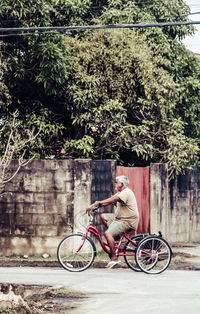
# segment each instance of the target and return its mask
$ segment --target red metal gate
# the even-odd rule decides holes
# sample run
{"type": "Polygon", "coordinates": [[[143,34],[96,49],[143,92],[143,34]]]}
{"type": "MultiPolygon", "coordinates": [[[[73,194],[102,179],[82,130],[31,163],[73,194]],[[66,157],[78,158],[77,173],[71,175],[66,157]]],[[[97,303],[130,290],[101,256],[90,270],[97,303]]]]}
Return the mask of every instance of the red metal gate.
{"type": "Polygon", "coordinates": [[[150,227],[150,214],[149,193],[149,167],[127,167],[117,166],[117,173],[116,171],[117,176],[122,175],[124,175],[128,177],[130,182],[129,186],[133,191],[136,197],[140,216],[139,227],[138,225],[137,233],[149,233],[150,227]]]}

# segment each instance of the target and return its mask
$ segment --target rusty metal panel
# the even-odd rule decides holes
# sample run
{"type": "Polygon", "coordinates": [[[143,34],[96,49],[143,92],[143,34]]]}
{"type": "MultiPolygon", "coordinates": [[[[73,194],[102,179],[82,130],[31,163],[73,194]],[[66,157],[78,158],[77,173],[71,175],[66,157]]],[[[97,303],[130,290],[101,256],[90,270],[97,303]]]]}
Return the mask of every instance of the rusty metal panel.
{"type": "MultiPolygon", "coordinates": [[[[114,194],[116,169],[116,163],[115,161],[107,160],[92,160],[91,163],[92,185],[91,183],[91,202],[100,201],[108,198],[112,195],[114,194]]],[[[113,212],[113,207],[114,206],[110,205],[105,208],[99,209],[96,213],[94,217],[94,223],[102,234],[105,230],[105,228],[102,223],[100,218],[100,214],[104,212],[113,212]]]]}
{"type": "Polygon", "coordinates": [[[149,233],[150,229],[150,198],[149,171],[149,167],[127,167],[117,166],[117,176],[122,175],[124,175],[128,177],[130,182],[129,186],[133,191],[136,197],[140,216],[140,219],[138,228],[137,233],[149,233]]]}

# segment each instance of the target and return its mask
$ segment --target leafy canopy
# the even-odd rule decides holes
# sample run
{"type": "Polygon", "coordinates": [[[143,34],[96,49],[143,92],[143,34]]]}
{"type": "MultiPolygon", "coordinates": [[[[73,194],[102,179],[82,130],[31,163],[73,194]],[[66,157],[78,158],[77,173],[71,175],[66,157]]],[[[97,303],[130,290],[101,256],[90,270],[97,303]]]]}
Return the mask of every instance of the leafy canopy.
{"type": "MultiPolygon", "coordinates": [[[[0,107],[2,117],[6,118],[18,108],[20,121],[25,128],[31,129],[31,125],[37,121],[38,128],[41,129],[36,146],[30,150],[30,154],[36,153],[41,158],[53,155],[58,158],[76,157],[101,159],[116,158],[120,164],[145,166],[152,162],[168,162],[171,175],[180,173],[187,166],[199,163],[199,136],[200,63],[198,58],[184,47],[180,40],[194,32],[193,26],[169,26],[171,27],[137,29],[82,31],[64,34],[55,32],[31,35],[3,37],[1,41],[1,83],[2,91],[0,107]]],[[[132,23],[155,23],[169,21],[186,21],[189,9],[183,0],[160,1],[156,0],[149,1],[107,0],[103,1],[77,0],[2,0],[0,5],[1,27],[51,26],[132,23]]]]}

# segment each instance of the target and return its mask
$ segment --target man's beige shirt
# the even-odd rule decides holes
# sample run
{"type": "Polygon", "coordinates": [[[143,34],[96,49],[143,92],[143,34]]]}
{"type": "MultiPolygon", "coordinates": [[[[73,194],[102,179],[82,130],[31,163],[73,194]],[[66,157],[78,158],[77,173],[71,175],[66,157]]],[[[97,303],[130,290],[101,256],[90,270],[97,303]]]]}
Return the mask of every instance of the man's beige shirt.
{"type": "Polygon", "coordinates": [[[135,196],[132,190],[127,187],[127,188],[116,194],[121,200],[123,202],[118,201],[117,204],[117,206],[115,214],[116,219],[118,219],[127,222],[130,227],[136,230],[138,226],[139,220],[139,214],[138,210],[137,203],[135,196]]]}

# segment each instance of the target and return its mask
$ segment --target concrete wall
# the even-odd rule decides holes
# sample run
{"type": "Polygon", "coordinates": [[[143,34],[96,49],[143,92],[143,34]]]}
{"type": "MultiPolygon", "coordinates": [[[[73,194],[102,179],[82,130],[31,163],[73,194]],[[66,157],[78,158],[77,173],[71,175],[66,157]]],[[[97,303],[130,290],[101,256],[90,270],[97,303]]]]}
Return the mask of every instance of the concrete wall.
{"type": "MultiPolygon", "coordinates": [[[[94,180],[94,163],[98,162],[85,159],[79,159],[77,160],[34,160],[20,170],[13,180],[7,184],[5,189],[8,193],[1,198],[0,203],[0,237],[1,255],[22,254],[36,254],[49,253],[55,255],[57,246],[61,239],[67,235],[79,231],[84,231],[88,221],[85,212],[86,207],[91,203],[92,194],[91,191],[91,185],[94,180]]],[[[105,191],[104,196],[109,197],[113,192],[110,188],[110,182],[114,181],[115,171],[115,161],[105,161],[104,163],[107,168],[107,177],[109,184],[108,188],[104,187],[105,181],[101,188],[105,191]]],[[[10,171],[12,173],[17,166],[17,162],[13,161],[10,171]]],[[[102,179],[99,179],[100,186],[102,179]]]]}
{"type": "MultiPolygon", "coordinates": [[[[114,191],[114,182],[116,171],[116,161],[96,161],[79,159],[77,160],[34,160],[22,169],[6,187],[7,194],[0,200],[0,235],[1,255],[22,254],[36,254],[49,253],[55,255],[57,246],[61,239],[66,235],[79,231],[84,231],[88,221],[84,210],[90,203],[111,196],[114,191]]],[[[151,233],[161,230],[165,238],[171,242],[200,242],[200,167],[195,167],[187,171],[175,180],[168,182],[168,173],[166,164],[151,164],[150,169],[150,229],[151,233]]],[[[17,165],[14,160],[10,171],[13,172],[17,165]]],[[[94,221],[100,227],[99,217],[98,213],[94,221]]],[[[112,212],[111,206],[105,210],[112,212]]],[[[103,228],[101,224],[101,233],[103,228]]]]}
{"type": "MultiPolygon", "coordinates": [[[[10,194],[5,195],[1,200],[0,205],[1,218],[0,225],[0,241],[2,254],[31,254],[40,253],[48,249],[57,245],[57,238],[63,234],[72,232],[73,228],[73,198],[74,192],[73,171],[73,162],[68,160],[63,161],[47,160],[33,160],[18,173],[11,182],[6,185],[6,189],[10,194]]],[[[16,168],[16,161],[13,161],[11,172],[16,168]]]]}
{"type": "Polygon", "coordinates": [[[184,175],[180,175],[174,180],[168,181],[168,172],[166,164],[152,164],[150,168],[150,202],[151,220],[150,218],[151,232],[153,233],[161,230],[165,238],[171,242],[200,242],[200,167],[194,167],[190,170],[186,170],[184,175]]]}

